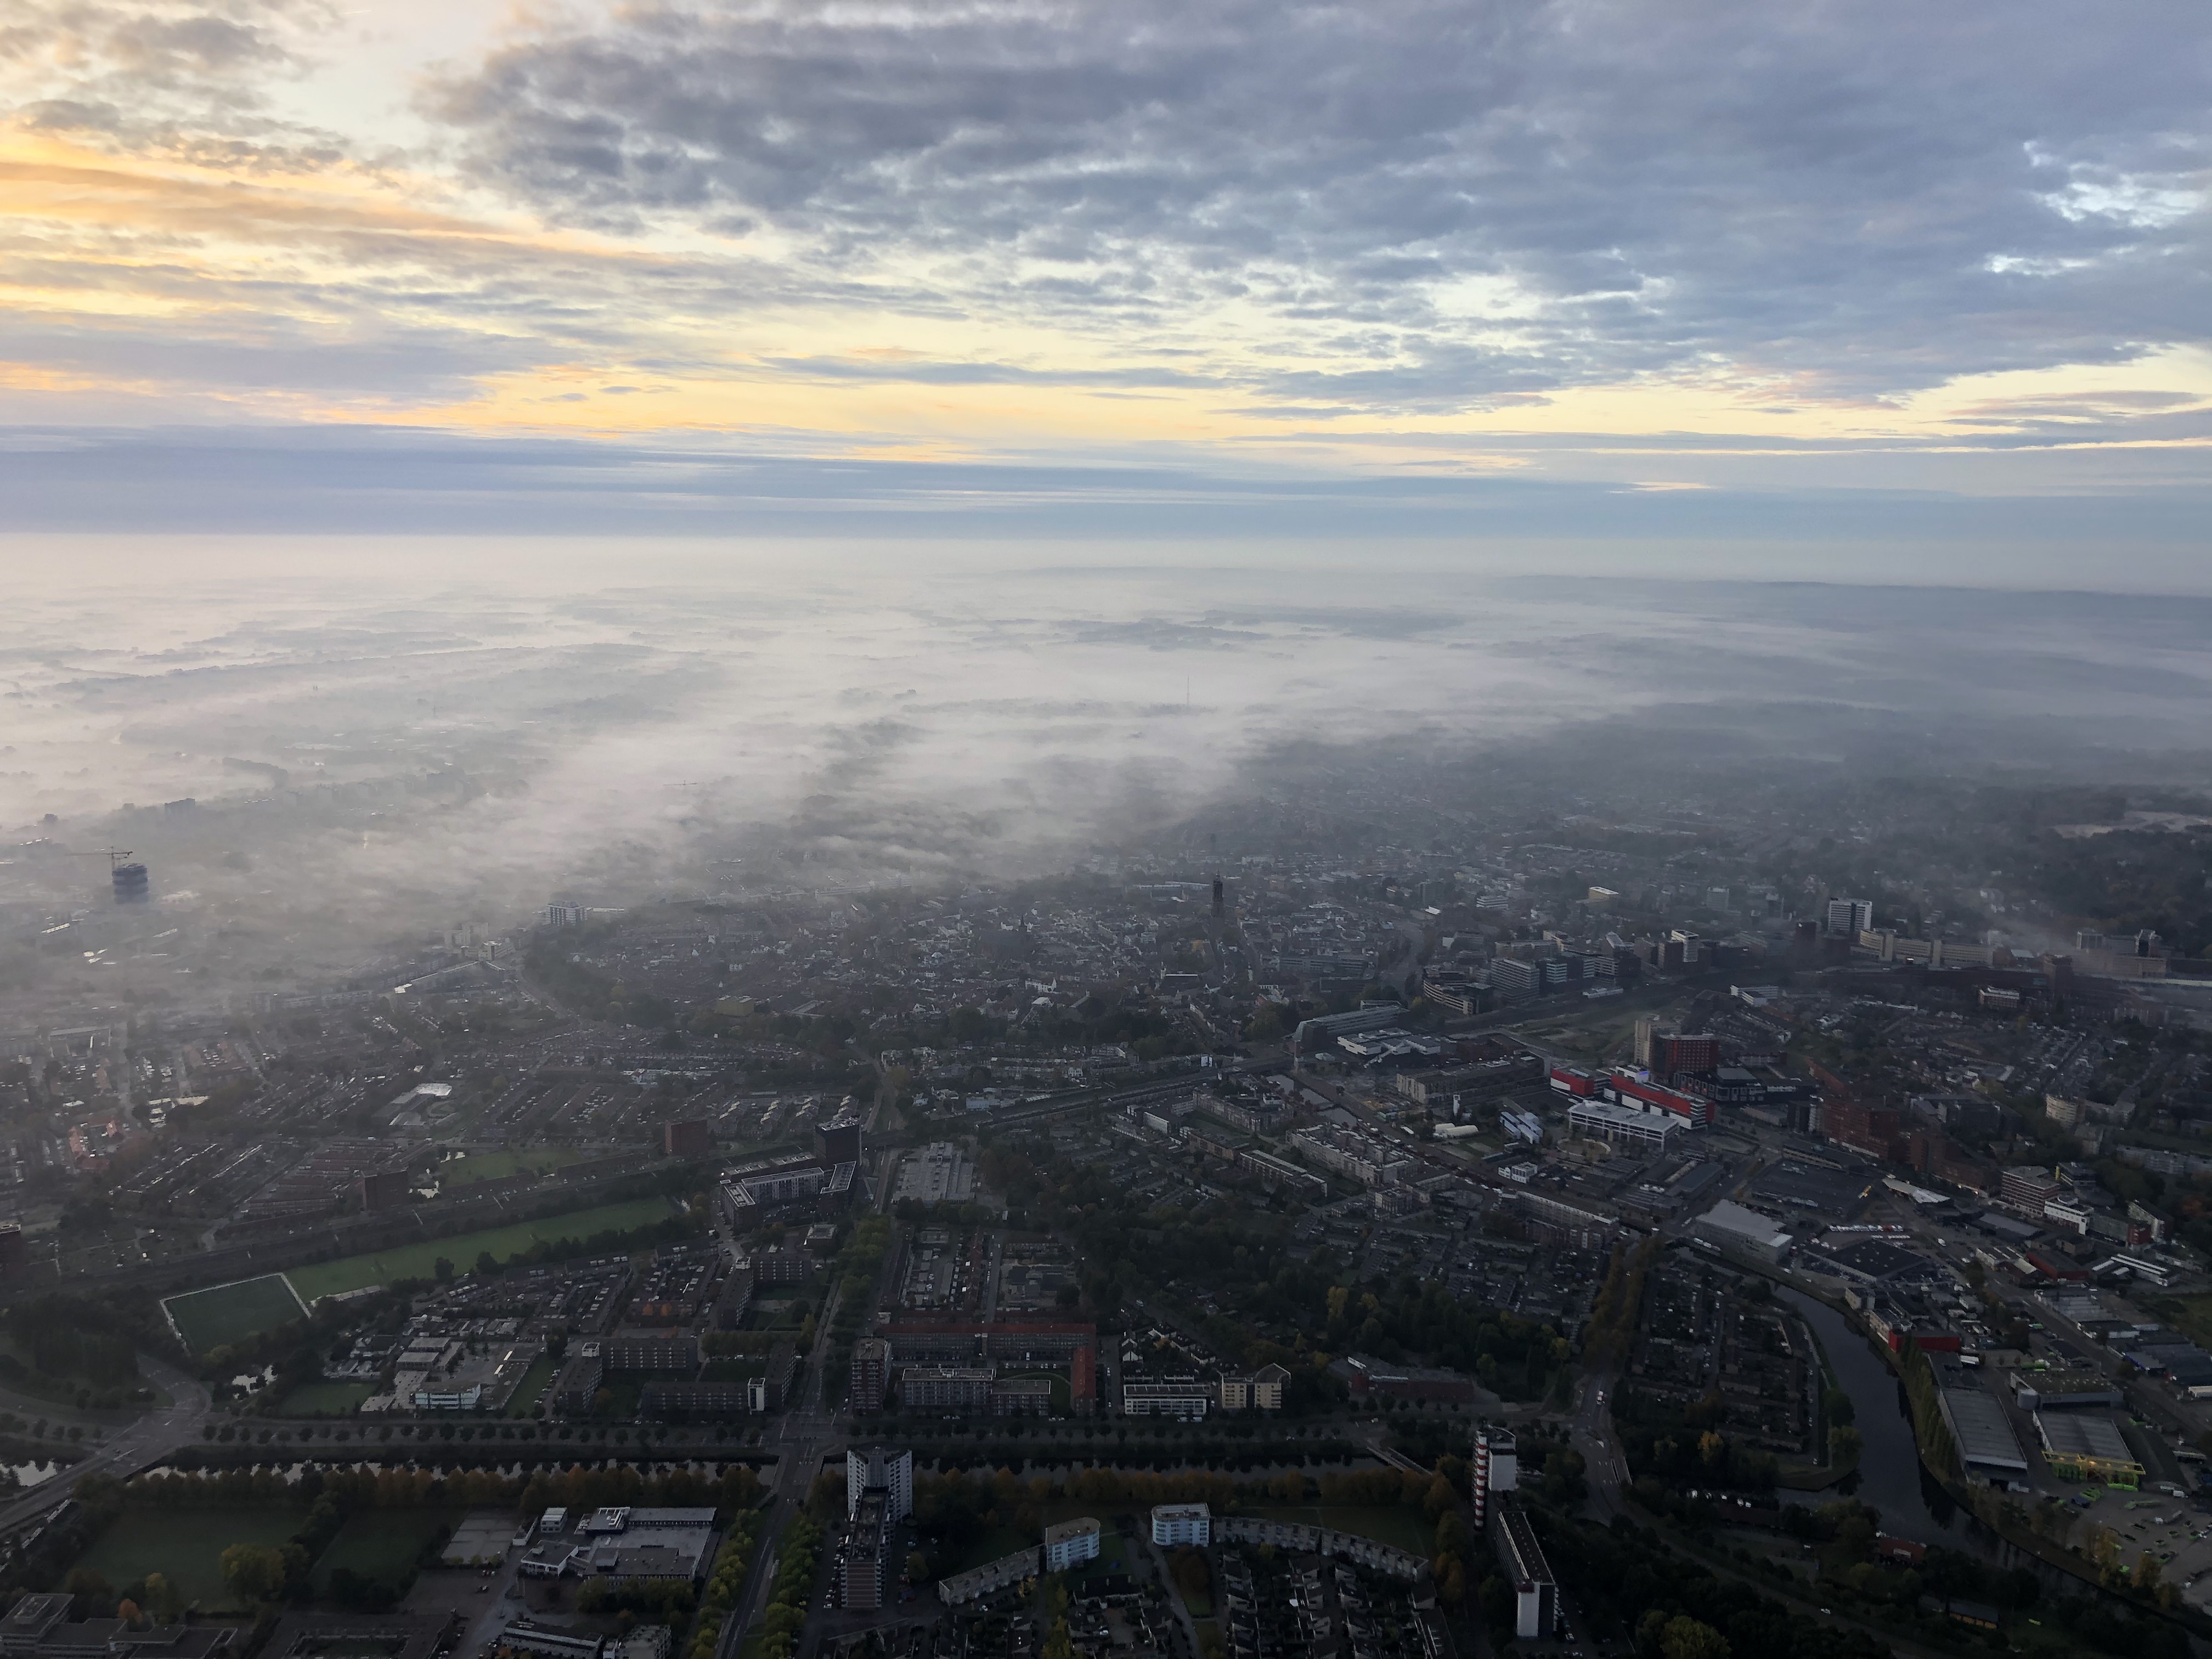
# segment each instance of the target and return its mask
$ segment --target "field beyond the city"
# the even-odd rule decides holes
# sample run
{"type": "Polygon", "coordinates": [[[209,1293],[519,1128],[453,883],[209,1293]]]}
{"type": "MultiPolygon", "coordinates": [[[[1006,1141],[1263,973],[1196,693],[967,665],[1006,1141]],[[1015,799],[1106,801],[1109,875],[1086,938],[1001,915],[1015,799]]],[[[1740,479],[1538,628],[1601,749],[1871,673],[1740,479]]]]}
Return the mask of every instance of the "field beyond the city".
{"type": "Polygon", "coordinates": [[[301,1298],[311,1304],[318,1298],[410,1279],[432,1279],[437,1259],[451,1261],[459,1274],[471,1271],[480,1254],[488,1251],[501,1262],[539,1243],[566,1238],[584,1239],[599,1231],[634,1230],[680,1213],[672,1200],[654,1197],[563,1213],[486,1231],[422,1242],[292,1270],[288,1276],[301,1298]]]}
{"type": "Polygon", "coordinates": [[[167,1298],[162,1304],[189,1350],[201,1355],[289,1322],[303,1319],[306,1313],[283,1274],[278,1273],[183,1293],[167,1298]]]}

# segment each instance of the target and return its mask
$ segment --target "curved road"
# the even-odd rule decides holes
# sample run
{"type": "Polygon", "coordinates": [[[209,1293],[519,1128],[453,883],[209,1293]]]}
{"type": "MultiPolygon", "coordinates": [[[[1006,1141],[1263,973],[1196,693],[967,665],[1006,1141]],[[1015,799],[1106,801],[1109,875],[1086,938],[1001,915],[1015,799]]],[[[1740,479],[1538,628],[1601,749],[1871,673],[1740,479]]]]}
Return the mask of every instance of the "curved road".
{"type": "Polygon", "coordinates": [[[171,1405],[150,1410],[134,1422],[118,1429],[88,1456],[0,1507],[0,1533],[10,1530],[58,1506],[86,1475],[99,1473],[125,1476],[157,1462],[185,1445],[198,1441],[213,1411],[207,1389],[197,1380],[165,1362],[143,1353],[138,1357],[141,1369],[155,1386],[171,1397],[171,1405]]]}

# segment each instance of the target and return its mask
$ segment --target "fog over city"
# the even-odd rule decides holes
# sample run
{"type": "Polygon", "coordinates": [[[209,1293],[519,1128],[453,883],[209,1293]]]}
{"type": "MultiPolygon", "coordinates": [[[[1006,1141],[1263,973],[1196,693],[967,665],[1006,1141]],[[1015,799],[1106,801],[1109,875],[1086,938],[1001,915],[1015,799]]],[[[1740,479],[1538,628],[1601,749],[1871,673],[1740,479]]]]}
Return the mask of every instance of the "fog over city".
{"type": "Polygon", "coordinates": [[[0,1659],[2203,1659],[2212,1628],[2212,15],[2203,0],[10,0],[0,38],[0,1659]]]}
{"type": "MultiPolygon", "coordinates": [[[[933,549],[928,569],[866,560],[856,580],[799,552],[643,556],[635,583],[565,565],[537,573],[519,548],[456,543],[451,573],[414,554],[389,571],[351,551],[318,577],[222,576],[219,562],[146,570],[131,581],[35,587],[6,623],[7,734],[0,811],[18,841],[136,849],[166,904],[217,904],[371,939],[469,914],[510,921],[559,893],[617,906],[656,894],[1036,876],[1097,850],[1123,850],[1283,788],[1340,811],[1339,769],[1459,769],[1474,806],[1482,760],[1629,730],[1676,744],[1693,770],[1758,759],[1813,782],[1830,770],[1969,766],[1994,776],[2063,781],[2154,769],[2177,785],[2200,780],[2212,601],[1784,584],[1490,576],[1417,567],[1032,564],[933,549]]],[[[8,874],[27,896],[98,888],[102,872],[18,850],[8,874]]]]}

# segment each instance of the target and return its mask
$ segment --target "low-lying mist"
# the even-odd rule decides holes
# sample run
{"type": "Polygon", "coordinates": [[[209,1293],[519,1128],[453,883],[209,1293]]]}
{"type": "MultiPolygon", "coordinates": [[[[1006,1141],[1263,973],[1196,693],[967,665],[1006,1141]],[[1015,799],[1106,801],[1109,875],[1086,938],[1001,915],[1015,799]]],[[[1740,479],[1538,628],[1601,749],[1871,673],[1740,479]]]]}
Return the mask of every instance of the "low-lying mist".
{"type": "Polygon", "coordinates": [[[932,550],[832,559],[821,552],[355,543],[230,561],[214,549],[46,572],[0,624],[0,816],[15,850],[1,876],[15,902],[100,889],[103,866],[59,854],[127,847],[152,867],[157,897],[240,907],[283,929],[382,939],[471,915],[504,924],[558,893],[614,906],[664,893],[1019,876],[1146,842],[1227,800],[1303,801],[1322,809],[1339,768],[1358,770],[1367,816],[1389,816],[1374,785],[1579,732],[1558,755],[1562,786],[1586,802],[1655,763],[2098,772],[2125,756],[2197,750],[2211,659],[2212,601],[2057,593],[1554,578],[1349,558],[1335,565],[1060,563],[932,550]]]}

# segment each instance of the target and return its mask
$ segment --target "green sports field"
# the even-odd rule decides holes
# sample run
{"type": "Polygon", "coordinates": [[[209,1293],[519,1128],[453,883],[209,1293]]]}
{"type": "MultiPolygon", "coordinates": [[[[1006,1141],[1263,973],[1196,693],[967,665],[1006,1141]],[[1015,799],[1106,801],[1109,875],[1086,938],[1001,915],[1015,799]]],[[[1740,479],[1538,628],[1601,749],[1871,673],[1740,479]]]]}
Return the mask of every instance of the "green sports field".
{"type": "Polygon", "coordinates": [[[195,1353],[205,1353],[286,1322],[303,1319],[303,1309],[282,1273],[270,1275],[180,1294],[166,1299],[163,1305],[188,1348],[195,1353]]]}
{"type": "Polygon", "coordinates": [[[438,1258],[450,1260],[458,1273],[470,1272],[480,1254],[488,1250],[499,1261],[540,1243],[567,1237],[581,1239],[603,1231],[629,1231],[679,1214],[678,1207],[667,1198],[650,1198],[569,1212],[483,1231],[428,1241],[291,1270],[289,1277],[301,1297],[311,1304],[319,1297],[410,1279],[430,1279],[438,1258]]]}
{"type": "Polygon", "coordinates": [[[438,1164],[434,1170],[441,1189],[451,1190],[489,1180],[500,1179],[524,1173],[541,1175],[582,1160],[590,1154],[580,1150],[566,1148],[542,1148],[526,1152],[492,1151],[471,1153],[438,1164]]]}

